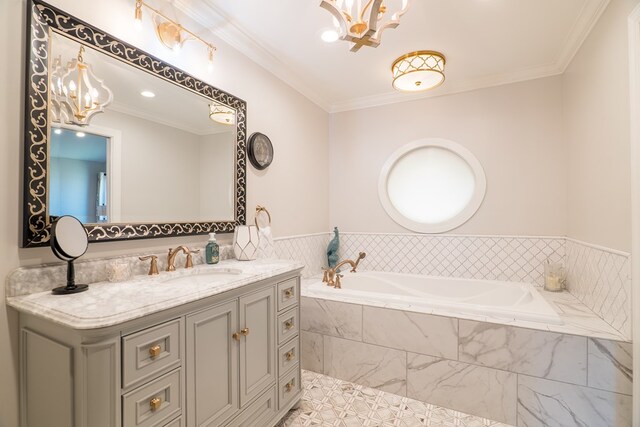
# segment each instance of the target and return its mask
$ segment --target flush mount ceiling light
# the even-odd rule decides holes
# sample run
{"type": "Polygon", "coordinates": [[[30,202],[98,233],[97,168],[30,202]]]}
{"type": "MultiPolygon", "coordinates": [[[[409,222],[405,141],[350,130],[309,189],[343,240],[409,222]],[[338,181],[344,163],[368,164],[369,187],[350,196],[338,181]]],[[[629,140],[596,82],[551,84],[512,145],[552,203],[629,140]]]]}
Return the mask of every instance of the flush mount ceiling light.
{"type": "Polygon", "coordinates": [[[409,0],[386,0],[387,4],[392,3],[397,10],[389,11],[383,0],[321,0],[320,6],[330,12],[334,18],[334,24],[338,30],[340,39],[354,43],[350,51],[356,52],[363,46],[377,47],[380,43],[382,32],[388,28],[395,28],[399,25],[400,17],[408,10],[409,0]]]}
{"type": "Polygon", "coordinates": [[[236,111],[231,108],[221,104],[215,103],[209,104],[209,118],[214,121],[222,124],[229,125],[235,125],[235,121],[236,117],[235,112],[236,111]]]}
{"type": "Polygon", "coordinates": [[[154,92],[147,90],[145,90],[141,92],[140,95],[147,98],[153,98],[156,96],[154,92]]]}
{"type": "Polygon", "coordinates": [[[142,0],[136,0],[135,7],[135,24],[138,29],[142,29],[142,8],[144,7],[150,10],[153,15],[153,20],[157,37],[162,44],[175,52],[179,52],[181,48],[186,41],[193,40],[198,41],[204,45],[207,49],[209,64],[209,69],[212,69],[213,55],[217,48],[180,24],[142,0]]]}
{"type": "Polygon", "coordinates": [[[88,125],[93,116],[104,111],[105,107],[111,103],[113,95],[110,89],[104,85],[103,80],[95,76],[90,65],[84,62],[84,46],[81,46],[76,58],[68,62],[67,67],[62,67],[61,57],[55,59],[52,67],[50,96],[51,110],[51,122],[56,123],[63,123],[84,126],[88,125]]]}
{"type": "Polygon", "coordinates": [[[417,51],[402,56],[395,60],[392,66],[393,80],[393,86],[396,90],[411,92],[428,90],[440,86],[445,80],[444,70],[446,61],[444,55],[435,51],[417,51]]]}

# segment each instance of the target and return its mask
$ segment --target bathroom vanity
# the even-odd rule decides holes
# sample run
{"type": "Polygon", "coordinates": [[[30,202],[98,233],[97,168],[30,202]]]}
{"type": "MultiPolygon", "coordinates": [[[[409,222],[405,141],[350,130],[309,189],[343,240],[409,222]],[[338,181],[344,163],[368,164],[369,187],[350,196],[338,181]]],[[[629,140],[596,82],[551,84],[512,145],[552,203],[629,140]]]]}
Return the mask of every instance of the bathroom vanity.
{"type": "Polygon", "coordinates": [[[22,426],[78,427],[219,426],[270,426],[275,424],[301,399],[299,320],[300,263],[285,261],[259,261],[246,263],[227,261],[215,267],[201,266],[151,277],[139,277],[128,282],[92,284],[86,293],[60,296],[42,292],[10,297],[6,303],[20,311],[21,411],[22,426]]]}

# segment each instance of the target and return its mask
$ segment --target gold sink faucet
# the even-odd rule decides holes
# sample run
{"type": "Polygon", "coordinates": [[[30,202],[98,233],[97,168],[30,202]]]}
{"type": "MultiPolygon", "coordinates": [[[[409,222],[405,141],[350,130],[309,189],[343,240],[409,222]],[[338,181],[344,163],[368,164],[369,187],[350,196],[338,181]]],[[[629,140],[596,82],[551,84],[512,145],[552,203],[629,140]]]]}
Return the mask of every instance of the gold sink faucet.
{"type": "Polygon", "coordinates": [[[168,252],[167,263],[167,271],[176,271],[175,263],[175,259],[177,254],[182,251],[186,256],[185,268],[189,268],[193,267],[193,263],[192,254],[200,252],[197,250],[191,251],[185,245],[180,245],[174,249],[170,248],[168,252]]]}
{"type": "Polygon", "coordinates": [[[355,261],[348,259],[346,259],[340,262],[333,268],[323,269],[323,277],[322,281],[329,286],[333,286],[335,288],[341,288],[341,283],[340,279],[344,276],[337,271],[344,265],[348,264],[352,267],[350,271],[351,273],[355,273],[357,268],[360,261],[366,257],[366,252],[360,252],[358,257],[355,261]]]}

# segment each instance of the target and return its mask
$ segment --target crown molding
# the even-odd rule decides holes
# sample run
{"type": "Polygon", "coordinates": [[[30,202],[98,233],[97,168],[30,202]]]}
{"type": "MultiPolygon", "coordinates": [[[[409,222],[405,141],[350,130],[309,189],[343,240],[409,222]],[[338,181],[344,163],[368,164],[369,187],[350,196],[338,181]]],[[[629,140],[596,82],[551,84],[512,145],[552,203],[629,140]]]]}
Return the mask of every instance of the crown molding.
{"type": "Polygon", "coordinates": [[[329,102],[297,74],[290,65],[283,62],[263,44],[253,38],[218,7],[204,0],[191,0],[188,5],[184,0],[174,0],[175,7],[191,19],[206,28],[210,27],[211,22],[224,22],[224,28],[208,29],[211,33],[240,52],[329,113],[334,113],[436,97],[558,75],[565,71],[610,2],[610,0],[586,0],[568,35],[562,43],[562,47],[554,63],[508,73],[501,73],[477,79],[465,81],[441,87],[434,91],[417,94],[409,94],[392,91],[374,95],[349,99],[338,102],[329,102]]]}
{"type": "Polygon", "coordinates": [[[210,2],[199,0],[191,0],[188,4],[183,0],[174,0],[173,4],[177,9],[195,22],[207,29],[210,33],[226,43],[275,76],[324,110],[329,112],[331,106],[329,102],[301,78],[299,74],[292,70],[291,66],[281,60],[262,44],[250,36],[239,26],[235,24],[233,19],[224,13],[221,9],[210,2]],[[224,28],[210,28],[211,22],[224,22],[224,28]]]}

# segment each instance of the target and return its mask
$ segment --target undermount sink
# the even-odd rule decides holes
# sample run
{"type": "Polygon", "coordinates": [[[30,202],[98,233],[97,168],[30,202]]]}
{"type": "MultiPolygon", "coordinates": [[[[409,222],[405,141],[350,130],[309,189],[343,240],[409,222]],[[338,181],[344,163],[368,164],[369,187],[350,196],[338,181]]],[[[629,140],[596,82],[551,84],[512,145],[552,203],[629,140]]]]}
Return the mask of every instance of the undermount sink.
{"type": "Polygon", "coordinates": [[[203,285],[218,282],[237,279],[241,276],[242,271],[238,269],[215,269],[203,268],[201,269],[194,269],[193,273],[166,279],[161,283],[173,285],[190,284],[203,285]]]}

